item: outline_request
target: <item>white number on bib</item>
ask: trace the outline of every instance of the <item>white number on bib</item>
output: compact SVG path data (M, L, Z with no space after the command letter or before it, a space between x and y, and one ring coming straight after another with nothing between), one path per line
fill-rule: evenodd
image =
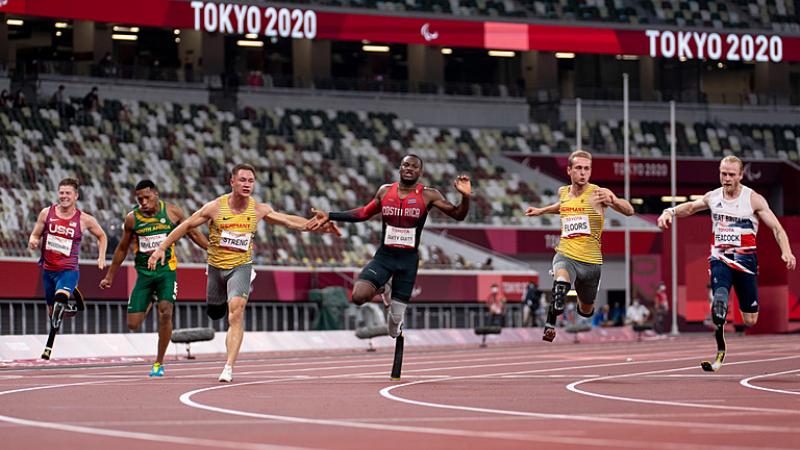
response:
M62 254L66 256L70 256L72 250L73 240L50 234L48 234L45 246L46 250L53 251Z
M591 235L591 231L588 216L584 215L577 215L575 216L566 216L561 219L562 230L561 237L564 238L572 238L580 236L587 236Z
M235 232L224 230L222 230L220 237L220 247L233 251L244 252L248 251L252 235L250 233L242 232Z
M718 226L714 234L714 247L737 247L741 246L741 230L737 228Z
M387 225L384 241L384 245L404 247L412 248L415 247L416 241L416 228L403 228Z
M166 239L167 235L163 233L159 234L146 236L139 236L138 239L139 251L143 253L151 253L155 251Z

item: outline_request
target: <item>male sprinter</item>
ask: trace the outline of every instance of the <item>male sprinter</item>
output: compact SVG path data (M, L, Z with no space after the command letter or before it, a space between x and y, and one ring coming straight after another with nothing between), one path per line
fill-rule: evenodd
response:
M105 266L105 258L107 242L107 236L94 217L77 209L76 204L79 194L79 182L71 177L60 180L58 187L58 203L44 209L39 213L37 221L29 239L29 248L33 250L39 247L44 240L39 263L43 270L43 283L48 313L51 317L51 327L56 330L60 327L64 312L74 312L68 303L70 297L77 286L79 278L78 259L83 232L88 231L98 239L98 253L97 266L101 271ZM49 349L46 349L43 358L49 359ZM55 315L53 312L56 301L59 307Z
M207 315L214 320L222 319L227 312L229 327L226 337L227 361L219 377L219 382L232 382L233 370L242 342L244 329L244 312L251 286L253 240L258 222L262 219L268 223L298 230L308 230L309 220L302 217L278 212L265 203L257 203L251 196L255 186L255 168L248 164L236 164L230 174L231 193L223 195L205 205L177 227L155 248L147 262L149 270L155 270L158 264L164 264L165 253L175 242L192 229L205 223L209 224L207 300ZM333 226L322 227L323 231L338 234L338 230Z
M632 205L626 200L619 198L609 190L589 183L592 167L592 154L583 150L576 150L569 155L567 169L571 184L558 189L559 201L549 206L542 208L529 207L525 212L526 216L538 216L544 214L559 214L561 222L561 237L553 261L553 299L549 304L544 331L543 340L552 342L556 335L556 325L558 316L564 312L566 295L574 283L578 299L577 312L584 317L591 317L594 312L594 303L600 282L602 263L601 238L604 222L605 208L609 207L627 216L635 214Z
M418 267L420 238L429 210L435 207L456 220L461 221L467 216L471 191L470 178L466 175L459 175L454 184L463 197L458 206L451 204L437 189L426 187L418 181L422 173L423 163L420 157L412 154L402 158L399 170L401 181L381 186L373 198L366 206L343 212L325 212L313 210L320 225L330 221L355 222L366 221L380 212L383 220L381 243L373 258L363 269L353 287L352 298L355 305L361 305L371 300L392 277L391 300L387 322L390 337L396 338L401 334L403 318L415 283Z
M100 282L100 289L111 288L115 274L128 254L131 242L134 242L135 266L137 274L137 280L129 298L127 320L129 330L134 331L138 329L151 309L153 301L157 302L159 326L157 356L150 373L151 378L164 376L163 360L172 334L172 317L178 289L176 272L177 260L173 245L168 248L165 256L168 262L152 271L147 268L147 261L150 255L166 238L168 234L185 219L184 213L178 206L160 200L158 191L153 181L144 179L135 186L136 207L126 215L121 239L114 253L112 261L105 276ZM204 250L208 248L208 241L199 230L194 229L189 232L189 237Z
M781 258L786 265L787 270L795 270L796 260L792 253L787 234L764 198L750 188L741 184L743 173L743 162L735 156L726 156L721 161L719 167L721 187L707 193L700 199L665 209L658 219L658 227L667 229L674 218L685 217L707 209L711 210L713 240L709 257L712 290L713 296L711 310L718 350L714 363L705 361L700 364L705 371L715 372L721 368L726 350L724 330L728 309L728 299L731 287L735 289L745 326L753 326L758 320L758 306L756 236L760 219L772 230L781 252Z

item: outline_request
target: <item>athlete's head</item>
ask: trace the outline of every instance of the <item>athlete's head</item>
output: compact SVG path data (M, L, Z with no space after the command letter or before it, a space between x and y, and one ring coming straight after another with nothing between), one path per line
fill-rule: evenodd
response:
M150 179L146 179L139 181L135 187L135 192L136 200L139 206L139 209L146 214L154 214L157 210L159 202L159 195L155 184Z
M73 178L63 178L58 185L58 194L59 206L63 208L70 208L74 206L79 196L79 184L77 180Z
M412 154L408 154L401 160L400 169L400 177L402 184L408 185L412 185L416 183L421 175L423 166L423 162L419 156Z
M720 181L724 189L729 192L733 192L738 188L743 176L743 164L742 160L735 156L730 155L723 158L720 163Z
M255 169L251 164L241 163L234 166L231 171L230 183L234 194L245 197L249 197L253 192L255 185Z
M569 155L568 162L567 173L570 177L572 184L582 186L588 184L591 176L592 166L592 154L584 150L576 150Z

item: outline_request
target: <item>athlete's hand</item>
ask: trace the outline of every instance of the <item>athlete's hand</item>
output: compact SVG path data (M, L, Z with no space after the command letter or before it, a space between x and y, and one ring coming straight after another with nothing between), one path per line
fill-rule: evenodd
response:
M786 253L788 254L782 254L781 258L786 264L787 270L794 270L796 267L796 260L795 256L791 253Z
M613 205L616 200L615 194L608 189L604 188L599 188L594 191L593 195L596 201L604 205L605 206L609 206Z
M28 245L29 249L34 250L38 248L40 244L40 238L36 237L30 237Z
M659 217L657 221L657 226L663 230L668 229L671 224L673 219L673 214L668 211L664 211Z
M457 190L464 196L468 197L472 195L470 176L463 174L457 177L454 185Z
M333 222L328 221L330 222L325 223L320 229L320 231L324 233L328 233L336 235L337 237L341 237L341 232L337 225Z
M106 264L105 258L104 256L100 256L97 261L97 265L99 270L103 270L105 268Z
M526 216L533 217L538 216L543 214L543 209L541 208L530 207L526 209L525 214Z
M148 259L147 265L149 270L156 270L157 263L164 265L165 256L165 252L160 248L156 248Z
M313 208L311 210L314 215L306 224L304 228L305 231L316 231L318 230L329 222L329 218L328 214L320 210Z
M106 289L111 287L113 283L113 280L108 276L110 275L107 275L100 281L99 286L102 289Z

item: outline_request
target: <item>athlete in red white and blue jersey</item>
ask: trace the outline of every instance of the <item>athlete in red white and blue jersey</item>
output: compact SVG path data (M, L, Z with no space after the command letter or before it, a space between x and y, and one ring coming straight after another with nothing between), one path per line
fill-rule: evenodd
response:
M712 363L705 360L702 365L705 371L716 371L721 367L725 352L723 329L727 318L729 293L732 286L736 292L745 326L754 326L758 318L758 305L756 241L759 219L772 230L781 251L781 258L786 265L787 270L795 270L796 260L792 253L787 234L764 198L753 190L741 184L744 173L743 161L734 156L726 156L720 163L720 181L723 186L705 194L703 198L664 210L658 220L658 226L664 229L669 227L673 218L684 217L706 209L711 209L713 239L709 261L713 296L711 311L716 328L715 334L718 346L717 359Z
M29 249L41 248L41 255L39 263L43 270L43 283L48 310L51 315L54 301L67 302L78 283L79 278L78 265L78 256L83 235L85 230L97 237L99 253L97 264L101 271L105 266L105 257L107 241L106 235L94 217L77 209L76 204L79 195L77 179L65 178L58 185L58 203L44 209L40 212L34 229L29 239Z

